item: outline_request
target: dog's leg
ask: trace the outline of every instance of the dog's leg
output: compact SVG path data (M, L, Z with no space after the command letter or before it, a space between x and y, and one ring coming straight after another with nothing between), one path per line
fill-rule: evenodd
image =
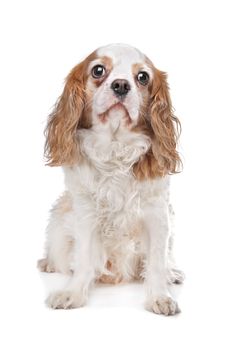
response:
M169 236L168 247L168 252L167 271L167 280L169 284L182 284L185 278L185 275L182 270L178 269L176 264L175 261L173 253L173 243L174 237L172 232L170 238Z
M92 208L88 207L87 203L81 203L76 209L74 205L73 223L74 231L74 244L72 253L73 257L72 266L73 274L64 289L50 294L46 301L48 306L55 309L65 309L81 307L86 303L88 295L88 291L91 283L95 278L96 267L98 263L99 253L99 244L96 232L96 224L95 213Z
M65 192L57 201L51 211L51 214L48 226L46 231L47 237L45 248L45 258L38 260L37 266L41 272L59 272L65 274L70 274L71 272L70 262L71 258L71 254L73 247L73 236L74 234L72 225L68 225L72 220L73 207L72 198L69 192Z
M145 281L147 297L146 302L146 308L158 314L173 315L179 311L178 305L172 298L168 290L167 281L167 265L168 243L170 226L169 221L168 205L165 199L161 197L158 197L153 205L148 206L144 211L145 219L145 225L148 232L148 245L146 277Z
M169 211L170 229L170 233L168 243L168 252L167 273L167 279L168 283L173 284L171 283L180 284L184 282L185 276L183 272L179 269L177 267L174 256L174 238L175 232L174 234L175 229L174 224L175 214L173 208L171 204L169 204Z

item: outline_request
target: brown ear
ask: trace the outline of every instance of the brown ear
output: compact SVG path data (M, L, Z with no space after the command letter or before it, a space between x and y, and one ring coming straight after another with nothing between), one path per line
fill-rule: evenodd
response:
M56 104L53 111L50 115L48 121L45 131L46 140L45 147L45 156L50 166L69 165L73 164L78 161L79 153L77 134L77 129L81 120L84 107L84 61L74 68L67 77L65 86L62 94Z
M160 71L154 68L154 80L151 89L151 103L150 108L151 126L154 134L152 137L152 152L156 162L157 169L159 174L164 175L170 173L176 173L181 163L180 157L176 149L177 141L181 129L179 119L173 114L166 73Z

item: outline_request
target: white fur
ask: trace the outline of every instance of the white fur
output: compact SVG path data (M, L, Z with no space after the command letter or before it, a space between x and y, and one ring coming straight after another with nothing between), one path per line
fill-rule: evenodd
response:
M172 281L172 246L168 244L171 240L170 217L173 211L169 205L169 176L153 180L139 181L133 176L132 167L147 150L150 146L150 139L139 133L133 133L123 122L125 113L123 109L118 110L112 109L108 116L107 122L99 123L96 110L104 103L96 103L99 95L104 102L104 91L100 89L95 95L93 105L96 119L91 129L80 129L77 135L84 160L76 166L64 167L66 191L56 204L52 212L47 232L48 236L46 252L46 258L40 264L45 271L54 270L64 273L73 272L67 287L62 291L51 294L46 301L51 308L68 308L82 306L86 302L90 285L102 275L110 275L115 273L107 270L106 266L108 259L112 261L124 280L141 277L145 277L146 295L146 307L156 313L173 314L179 311L176 302L171 298L167 286L167 281ZM121 47L122 51L128 51L128 61L124 64L113 55L120 50L114 46L100 49L99 54L114 57L114 63L118 67L110 79L114 79L120 71L127 72L134 61L143 60L143 55L136 50L128 47ZM133 102L138 114L140 98L135 97Z

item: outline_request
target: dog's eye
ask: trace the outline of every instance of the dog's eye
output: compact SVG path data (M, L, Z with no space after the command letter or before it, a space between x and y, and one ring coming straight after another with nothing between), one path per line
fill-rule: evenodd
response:
M148 84L149 80L149 76L147 72L141 71L143 72L139 72L137 76L137 79L140 84L144 85L144 86Z
M104 67L105 66L99 65L95 65L97 66L94 66L92 70L92 74L93 78L97 79L103 77L105 75L106 71Z

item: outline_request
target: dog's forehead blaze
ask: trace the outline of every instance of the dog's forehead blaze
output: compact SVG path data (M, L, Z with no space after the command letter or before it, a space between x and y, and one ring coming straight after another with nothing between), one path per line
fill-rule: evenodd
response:
M143 54L137 49L128 45L118 44L114 44L106 46L99 48L96 52L98 57L104 56L107 57L111 58L114 65L119 65L124 63L124 65L137 63L144 62L145 58L144 54Z

